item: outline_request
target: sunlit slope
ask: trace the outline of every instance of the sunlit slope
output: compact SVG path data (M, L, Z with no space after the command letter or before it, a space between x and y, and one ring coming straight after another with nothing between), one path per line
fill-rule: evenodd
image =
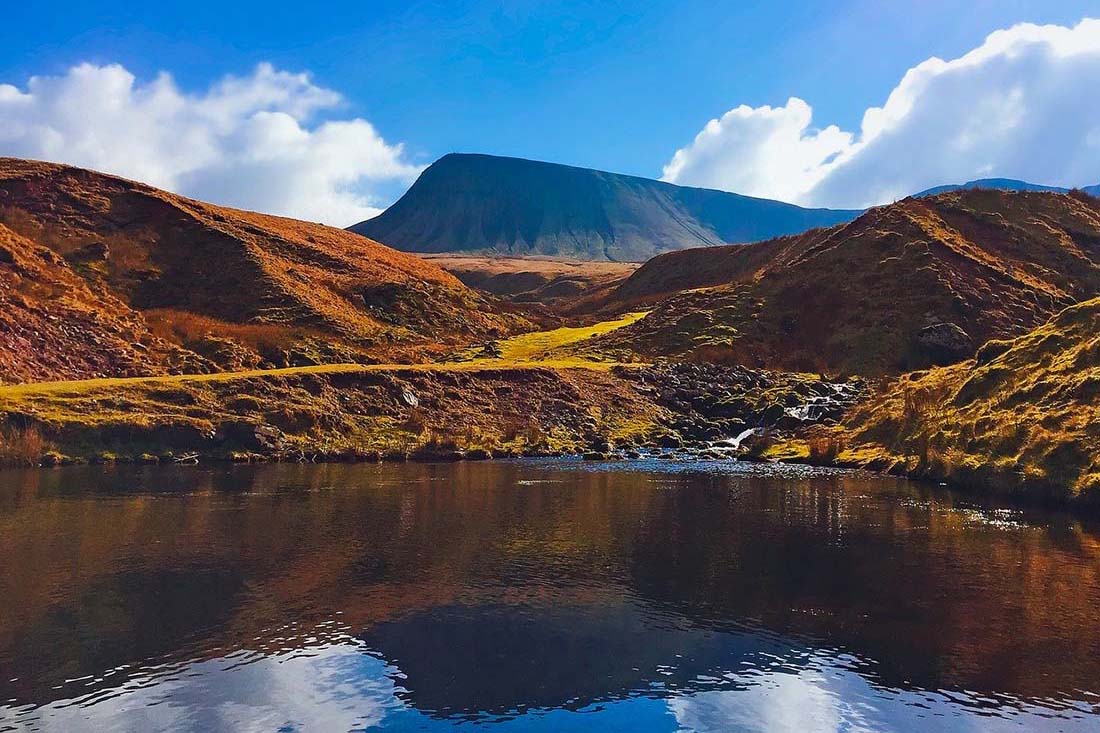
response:
M1085 195L967 190L877 207L847 225L747 246L696 249L662 255L646 263L621 285L603 307L618 311L652 307L649 317L601 339L610 351L630 349L646 357L695 358L770 368L878 375L961 361L988 339L1021 335L1069 305L1100 294L1100 200Z
M114 298L140 314L155 334L197 355L184 370L235 369L394 357L419 358L485 337L501 336L530 326L521 317L509 315L435 265L344 230L313 223L214 206L123 179L73 167L7 158L0 159L0 223L60 256L50 266L77 274L91 289ZM128 368L111 365L106 374L134 373ZM149 358L148 373L168 367ZM31 377L62 376L46 372ZM46 340L36 348L51 349Z
M978 351L977 360L900 378L850 417L844 437L849 447L838 455L841 462L896 468L981 489L1100 504L1100 299L1094 299L1066 309L1044 325L1015 340L989 342Z

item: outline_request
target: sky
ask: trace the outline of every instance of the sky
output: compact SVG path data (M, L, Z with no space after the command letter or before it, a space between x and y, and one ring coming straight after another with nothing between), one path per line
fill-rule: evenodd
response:
M0 154L56 160L111 171L206 200L344 225L375 214L402 193L424 166L447 152L482 152L554 161L814 205L852 207L881 203L930 186L988 176L1017 177L1048 185L1090 185L1100 180L1100 25L1081 21L1100 16L1100 2L995 0L896 2L861 0L774 2L576 2L332 2L321 5L269 2L108 3L55 1L11 4L0 27Z

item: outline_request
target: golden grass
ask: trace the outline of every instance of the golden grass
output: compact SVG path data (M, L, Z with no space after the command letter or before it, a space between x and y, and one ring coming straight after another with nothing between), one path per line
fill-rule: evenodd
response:
M1100 504L1100 298L1066 309L1046 324L1017 339L980 350L978 360L908 375L887 383L845 421L847 445L836 457L837 462L902 471L987 490Z
M39 462L50 447L49 443L37 428L31 427L20 429L12 427L0 430L0 466L20 467L33 466Z
M167 341L189 345L210 337L230 339L261 354L288 349L310 334L303 329L284 326L279 324L253 323L233 323L194 313L170 309L154 309L143 312L153 334Z
M649 314L646 310L627 314L615 319L579 327L564 327L551 330L525 333L495 342L498 358L477 358L478 349L467 350L462 356L474 363L504 362L515 365L531 362L567 364L571 366L587 366L598 368L598 360L566 352L566 348L635 323Z

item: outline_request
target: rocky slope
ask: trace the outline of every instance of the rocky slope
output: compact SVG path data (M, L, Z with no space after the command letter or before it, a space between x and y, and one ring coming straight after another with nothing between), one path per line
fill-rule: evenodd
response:
M378 217L353 226L351 230L405 251L554 256L578 259L643 261L661 252L700 246L754 241L851 220L859 212L804 208L780 202L712 190L683 187L643 178L522 159L470 154L450 154L428 167L403 197Z
M1100 299L1093 299L1064 310L1046 324L1014 340L989 342L978 350L976 360L906 376L892 382L844 421L844 428L826 439L839 440L837 460L843 464L867 466L947 481L974 489L1100 506Z
M192 355L154 336L141 316L109 293L93 291L60 255L19 235L0 224L0 383L160 373L173 364L184 365Z
M746 246L694 249L660 255L641 267L601 304L604 308L624 311L655 303L649 317L584 346L608 352L710 360L771 368L869 375L889 374L966 359L985 341L1022 334L1070 304L1100 293L1100 200L1084 195L967 190L914 199L870 210L849 224Z
M206 370L378 358L411 358L452 345L508 332L526 324L519 317L502 314L497 307L436 266L349 232L316 224L224 208L180 197L131 181L71 167L13 159L0 159L0 222L23 239L48 247L57 257L36 259L37 279L79 284L102 299L104 315L126 311L127 335L143 357L112 359L69 369L14 369L0 375L0 380L151 373L175 367L156 356L164 350L154 344L147 332L196 354L192 364ZM43 349L60 351L63 342L41 338ZM10 269L0 272L9 288L15 286ZM37 306L45 313L53 305L44 301ZM46 362L58 355L44 354Z

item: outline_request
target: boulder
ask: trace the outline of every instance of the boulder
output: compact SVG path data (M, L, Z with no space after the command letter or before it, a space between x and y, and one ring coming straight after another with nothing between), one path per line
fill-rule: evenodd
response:
M103 261L109 258L110 254L109 246L103 242L90 242L68 254L66 258L74 262L82 262Z
M955 323L936 323L920 330L917 335L916 340L919 347L934 364L950 364L970 357L974 352L974 345L970 335Z

